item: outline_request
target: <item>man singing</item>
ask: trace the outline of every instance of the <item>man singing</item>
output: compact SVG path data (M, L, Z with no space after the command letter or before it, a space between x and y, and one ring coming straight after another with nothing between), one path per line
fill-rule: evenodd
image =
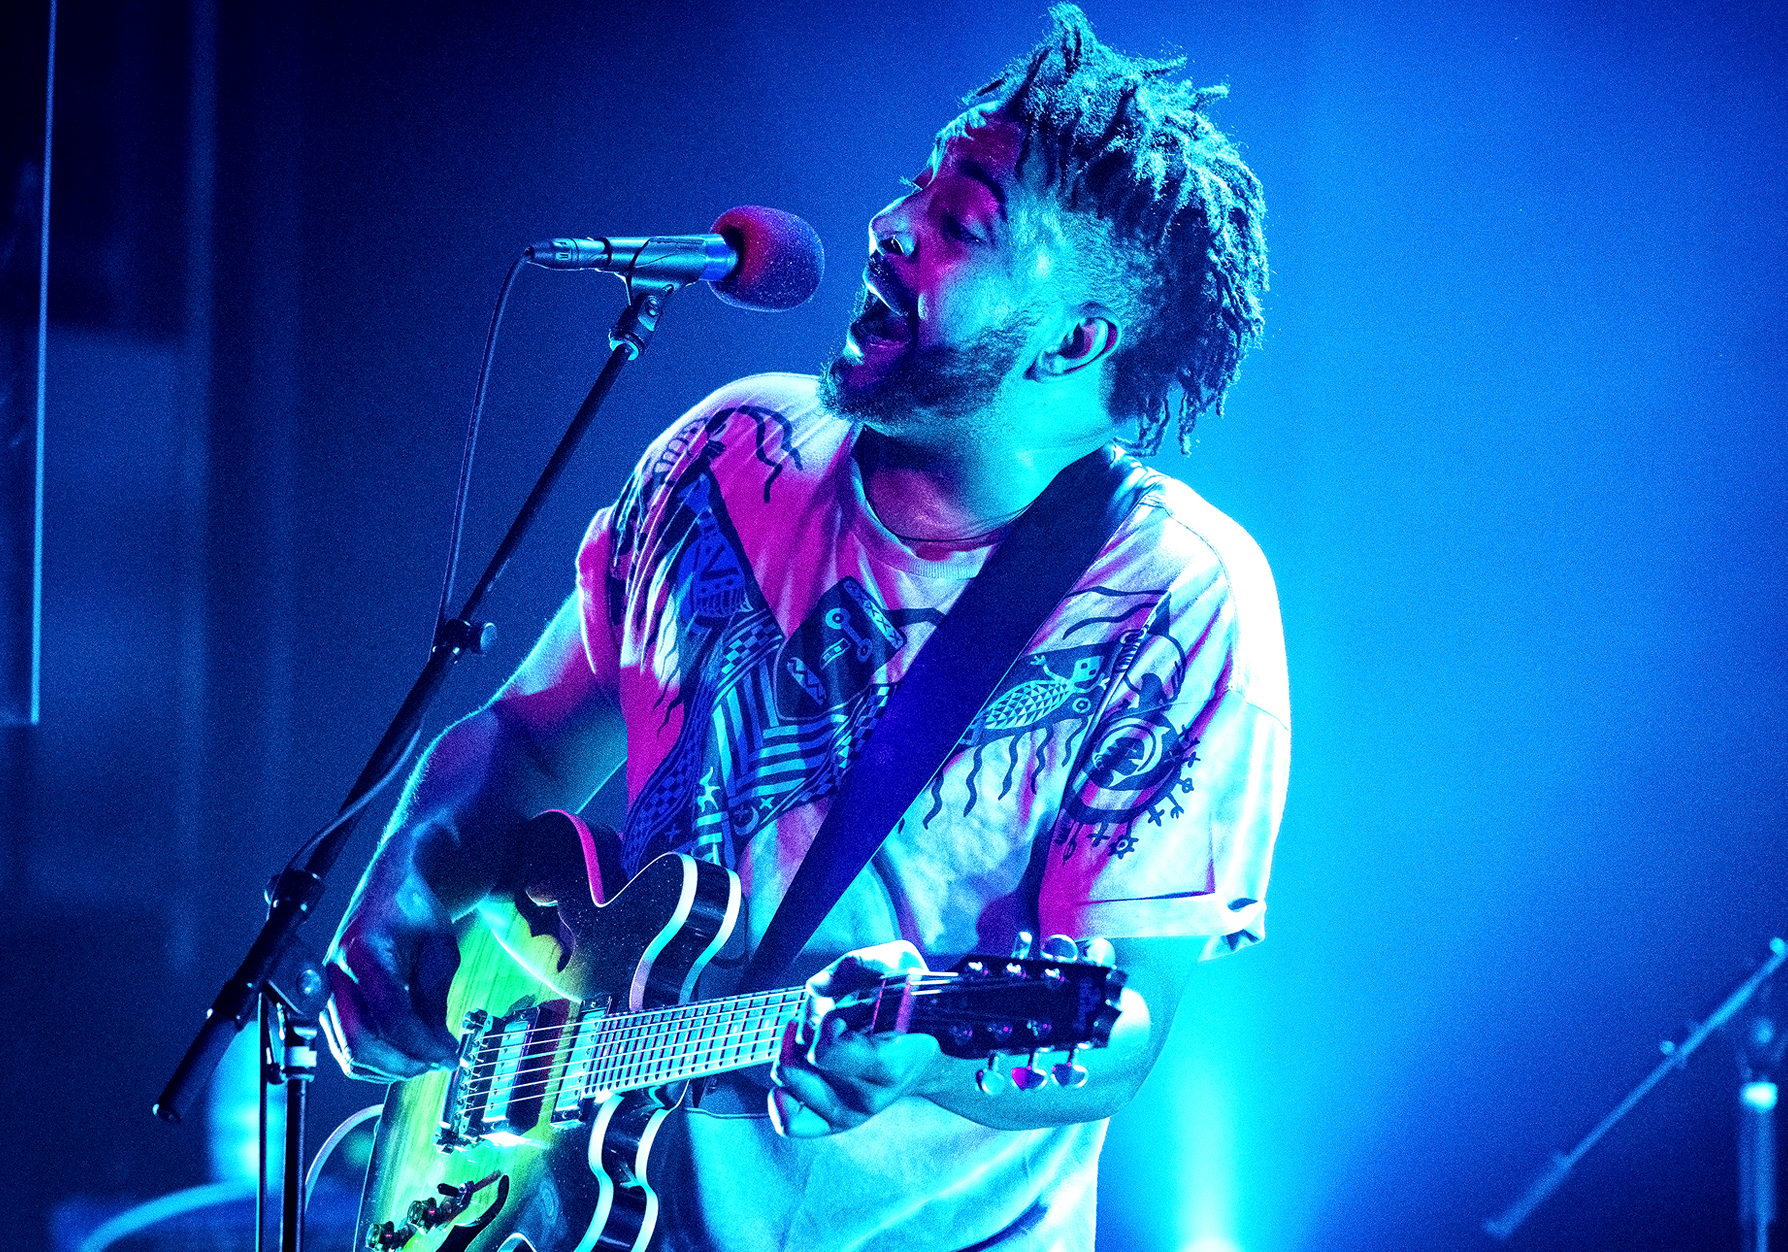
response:
M457 959L452 926L496 887L523 821L543 808L579 809L624 762L629 800L620 853L627 874L671 851L734 869L745 891L744 950L763 934L848 769L911 662L985 560L1061 469L1115 441L1144 456L1221 400L1260 327L1266 268L1259 183L1201 110L1213 95L1099 43L1078 8L1057 6L1050 36L968 100L904 195L871 219L863 295L840 352L821 377L767 374L723 387L649 447L616 503L597 514L578 555L577 587L525 662L488 705L441 736L416 772L343 924L331 957L331 1042L358 1076L403 1079L456 1060L444 1008ZM731 1080L667 1122L652 1159L661 1247L698 1249L1091 1249L1096 1161L1107 1117L1132 1097L1161 1050L1185 980L1197 961L1261 939L1269 861L1289 770L1288 694L1276 595L1265 561L1247 534L1178 481L1151 472L1139 501L982 706L953 753L824 920L784 981L812 976L805 1020L790 1029L772 1074ZM1109 939L1129 985L1111 1046L1082 1052L1084 1085L986 1095L975 1070L923 1034L863 1033L832 1011L832 996L873 974L1011 948L1018 933Z

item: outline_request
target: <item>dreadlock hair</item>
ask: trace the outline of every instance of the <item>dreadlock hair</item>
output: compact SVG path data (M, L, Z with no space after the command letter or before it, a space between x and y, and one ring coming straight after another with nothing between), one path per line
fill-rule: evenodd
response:
M1064 2L1050 9L1053 32L964 102L1020 123L1025 133L1017 164L1021 176L1061 204L1071 225L1078 215L1096 219L1111 257L1103 277L1127 287L1131 329L1110 358L1106 402L1113 414L1138 420L1131 449L1145 456L1158 451L1177 392L1179 446L1188 452L1196 418L1208 409L1221 413L1224 393L1236 376L1242 356L1261 337L1267 271L1261 187L1232 144L1202 113L1206 104L1227 94L1227 86L1197 89L1167 76L1184 65L1184 58L1154 61L1127 56L1100 43L1079 7Z

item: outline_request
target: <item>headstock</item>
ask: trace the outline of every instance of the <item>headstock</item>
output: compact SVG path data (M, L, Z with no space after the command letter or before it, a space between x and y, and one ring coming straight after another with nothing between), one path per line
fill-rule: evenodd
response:
M1073 1061L1078 1048L1106 1046L1118 1017L1125 974L1109 965L1081 960L1074 942L1057 937L1044 946L1051 956L966 956L942 979L927 979L912 1001L907 1029L932 1034L946 1054L963 1059L988 1058L989 1063L979 1076L983 1090L993 1091L1008 1077L994 1067L993 1058L1001 1054L1029 1055L1028 1063L1012 1068L1009 1080L1020 1089L1036 1089L1053 1080L1063 1086L1079 1086L1086 1072ZM1045 1070L1036 1068L1038 1054L1051 1051L1066 1052L1066 1058Z

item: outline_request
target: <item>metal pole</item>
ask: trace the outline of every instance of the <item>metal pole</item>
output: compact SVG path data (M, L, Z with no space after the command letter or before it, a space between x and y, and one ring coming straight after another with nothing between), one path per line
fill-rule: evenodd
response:
M1777 1084L1767 1081L1753 1081L1741 1086L1739 1159L1740 1165L1740 1223L1746 1234L1748 1248L1753 1252L1769 1252L1769 1228L1775 1217L1775 1190L1776 1186L1774 1112L1777 1101Z
M1769 940L1770 956L1721 1005L1680 1044L1667 1042L1661 1046L1667 1057L1568 1153L1554 1153L1550 1163L1503 1213L1484 1222L1483 1229L1496 1239L1507 1240L1533 1210L1564 1181L1575 1164L1670 1072L1680 1069L1712 1032L1731 1021L1788 958L1788 943L1778 936Z

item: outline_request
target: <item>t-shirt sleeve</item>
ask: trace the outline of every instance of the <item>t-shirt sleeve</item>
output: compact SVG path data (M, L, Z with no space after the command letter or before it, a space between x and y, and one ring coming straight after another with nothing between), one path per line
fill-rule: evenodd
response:
M599 510L588 528L577 555L577 592L579 600L584 648L591 667L602 690L612 698L617 696L620 661L620 633L609 603L612 582L614 542L613 525L614 505Z
M1254 638L1238 609L1228 578L1218 576L1196 590L1175 587L1151 619L1134 658L1115 683L1082 749L1051 838L1039 891L1039 922L1045 932L1084 937L1207 936L1205 960L1264 938L1265 895L1272 849L1283 805L1289 766L1288 720L1253 697L1252 687L1283 691L1283 645L1279 641L1276 604ZM1277 678L1259 671L1277 665Z

